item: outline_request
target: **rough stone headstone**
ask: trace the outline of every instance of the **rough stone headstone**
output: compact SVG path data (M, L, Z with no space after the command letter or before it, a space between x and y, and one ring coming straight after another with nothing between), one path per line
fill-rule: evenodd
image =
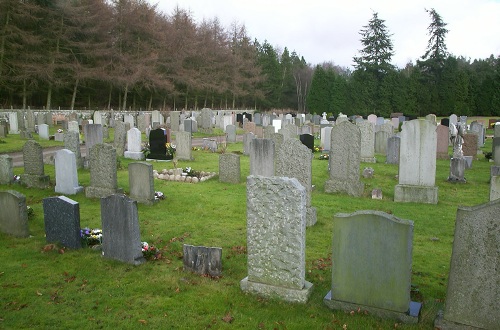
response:
M40 144L33 140L28 140L23 147L24 172L21 176L21 182L28 187L42 188L47 188L50 183L50 177L44 173L43 150Z
M185 160L189 161L193 160L192 153L192 138L190 133L188 132L179 132L177 133L176 134L176 158L179 160Z
M117 182L117 162L116 151L112 146L103 144L95 144L90 151L90 186L85 188L85 194L87 198L102 198L119 192Z
M56 152L55 159L55 171L56 179L55 192L63 194L73 195L83 191L83 187L79 185L78 180L78 175L77 170L76 159L75 154L71 151L67 149L61 149Z
M34 132L35 130L35 115L33 111L34 110L27 110L26 113L26 127L25 127L28 132Z
M59 243L66 247L74 249L78 249L82 247L80 228L80 214L79 203L64 196L59 196L57 197L49 197L43 199L43 206L46 241L50 243Z
M361 162L375 163L376 161L374 156L375 150L375 135L374 126L373 122L368 121L364 121L356 124L360 129L361 135L361 145L360 158ZM376 121L376 115L375 118Z
M117 155L121 157L122 156L124 156L125 149L126 143L127 132L125 123L121 121L115 121L114 132L114 140L113 145L116 150Z
M457 211L452 252L444 313L440 313L435 323L435 329L498 329L500 325L500 313L498 313L498 305L500 293L500 274L499 270L500 250L500 199L488 203L471 207L459 207Z
M264 127L263 135L263 139L264 138L268 139L273 137L271 136L276 133L274 126L270 125Z
M149 134L149 142L150 152L147 156L148 159L167 160L166 149L166 138L165 131L160 128L152 130Z
M41 124L39 125L38 126L38 132L40 140L49 140L49 126L46 124Z
M142 254L138 214L137 207L137 202L121 194L113 194L109 196L101 199L101 211L102 231L106 235L102 245L102 252L104 257L136 265L142 264L145 260Z
M141 133L145 133L148 126L146 120L146 115L144 114L139 114L137 117L137 127Z
M369 179L373 178L374 173L374 169L370 167L367 167L363 169L362 176L365 178L371 178Z
M283 124L281 129L278 132L282 134L283 134L284 138L285 141L289 139L296 139L297 137L297 127L293 124Z
M399 175L399 184L395 186L394 202L410 202L434 204L438 203L438 188L435 184L436 166L436 124L424 119L417 119L406 122L402 125L400 152Z
M401 219L380 211L359 211L351 214L335 214L333 222L332 271L332 282L331 291L324 297L324 302L330 309L349 311L360 309L381 317L396 319L405 323L417 323L421 305L410 301L412 257L413 222Z
M464 157L465 156L470 156L477 157L477 153L478 145L477 146L478 139L476 134L467 133L469 134L464 134L462 148Z
M0 155L0 184L10 184L14 181L13 166L13 160L9 155L5 154L4 155Z
M69 150L74 153L76 161L76 165L78 169L84 168L83 167L83 160L81 154L80 144L79 137L79 133L77 132L68 130L64 135L64 148Z
M436 153L436 158L439 159L449 159L450 157L448 152L449 142L449 127L444 125L438 125L436 131L437 142Z
M28 221L26 198L23 194L13 190L6 191L0 191L0 232L17 237L27 237L30 235Z
M204 150L208 150L212 152L217 152L218 146L217 140L212 138L203 138L202 141L202 149Z
M360 196L363 194L364 184L360 182L360 167L361 135L360 128L356 125L349 122L345 122L334 126L331 131L331 148L329 154L329 164L330 162L329 179L325 183L325 192L330 193L345 193L352 196Z
M215 247L195 246L184 244L183 247L183 259L184 271L190 271L202 275L207 275L215 277L222 275L222 248Z
M373 189L372 192L372 199L376 199L379 200L383 199L382 190L380 189Z
M316 208L311 206L312 180L312 160L313 156L310 150L297 139L290 139L285 141L277 152L275 166L275 175L281 177L296 178L306 190L306 225L311 226L315 224L317 220L316 212Z
M212 119L213 113L211 109L205 108L201 110L200 119L201 117L199 128L200 132L210 134L213 132L212 125Z
M227 125L226 128L226 142L229 143L236 143L236 126L234 125Z
M130 159L138 160L142 160L145 158L143 153L142 150L141 135L141 131L137 128L133 127L127 133L127 151L124 152L124 157Z
M219 156L219 181L227 183L240 183L241 176L240 161L240 156L236 154L232 153L224 153Z
M94 124L89 124L84 126L85 143L87 150L87 154L88 156L90 150L94 145L103 143L102 125Z
M269 176L274 176L275 171L274 164L274 159L276 151L274 141L271 139L262 139L254 138L250 140L250 175L257 175L271 177Z
M306 303L311 292L313 285L305 280L306 199L306 190L295 178L275 177L247 176L247 232L248 276L239 283L242 290L266 297L273 297L292 302Z

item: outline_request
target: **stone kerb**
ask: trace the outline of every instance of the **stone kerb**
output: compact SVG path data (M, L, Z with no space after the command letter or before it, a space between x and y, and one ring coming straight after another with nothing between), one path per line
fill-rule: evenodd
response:
M27 237L30 235L28 221L26 198L23 194L13 190L6 191L0 191L0 232L17 237Z
M247 176L247 240L248 262L248 276L240 282L240 286L243 291L266 297L272 297L291 302L306 303L312 291L312 284L305 280L305 246L306 224L306 190L295 178L277 177Z

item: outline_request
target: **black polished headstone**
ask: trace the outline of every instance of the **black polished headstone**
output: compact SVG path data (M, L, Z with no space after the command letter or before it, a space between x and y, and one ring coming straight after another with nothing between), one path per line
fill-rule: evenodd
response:
M449 127L449 118L442 118L440 122L442 126L443 125Z
M312 151L314 151L314 136L310 134L301 134L299 137L300 141Z
M78 249L82 247L80 231L80 216L79 203L64 196L60 196L56 197L50 197L43 199L44 221L45 225L46 241L50 243L59 243L64 246L74 249Z
M152 159L165 160L167 159L166 152L166 143L167 141L165 133L163 129L159 128L151 131L149 135L150 152L147 156L147 158Z

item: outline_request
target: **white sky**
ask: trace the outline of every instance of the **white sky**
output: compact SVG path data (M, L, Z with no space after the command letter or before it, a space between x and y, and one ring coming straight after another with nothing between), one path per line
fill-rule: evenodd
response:
M379 18L384 20L394 46L393 64L403 68L408 61L415 61L425 53L428 39L427 28L431 22L430 16L424 9L434 8L447 25L446 44L449 52L456 56L463 56L472 60L477 58L482 59L500 55L500 0L362 0L311 0L307 1L263 0L149 0L158 4L158 9L166 14L171 14L176 6L191 11L194 20L198 22L218 17L223 26L228 28L233 21L245 25L249 36L262 42L266 40L275 47L282 49L286 46L290 52L294 50L308 62L314 65L327 61L343 66L353 66L352 58L358 55L361 47L359 31L372 19L373 12L377 12Z

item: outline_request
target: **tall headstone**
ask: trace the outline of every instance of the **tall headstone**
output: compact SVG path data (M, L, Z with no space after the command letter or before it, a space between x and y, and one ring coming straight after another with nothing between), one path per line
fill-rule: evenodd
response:
M321 128L321 147L323 147L323 151L325 152L329 152L331 148L331 142L332 144L331 137L332 126L328 126L326 127Z
M477 143L478 149L484 146L485 138L485 134L484 126L483 124L476 121L473 121L470 125L470 131L475 134L477 135Z
M248 276L239 283L242 290L266 297L274 297L291 302L306 303L311 292L313 285L305 280L306 200L306 190L295 178L275 177L247 176L247 232Z
M0 184L10 184L12 183L14 179L13 168L13 161L12 159L9 155L5 154L4 155L0 155Z
M137 127L141 133L145 133L148 126L146 119L146 114L139 114L137 117Z
M96 124L89 124L84 126L85 143L87 150L87 154L88 156L90 150L94 145L103 143L102 125Z
M90 151L90 186L85 188L85 194L87 198L102 198L118 192L117 175L117 162L116 151L112 146L104 144L95 144Z
M227 183L240 183L241 178L240 157L239 155L232 153L224 153L219 155L219 181Z
M325 304L332 309L346 310L348 311L361 309L384 318L391 318L399 320L405 323L417 323L421 305L410 301L412 257L413 222L401 219L380 211L359 211L352 214L338 214L334 216L333 224L332 269L332 283L331 290L324 298Z
M489 200L492 201L498 199L500 199L500 176L491 176L490 181L490 187Z
M361 136L361 145L360 158L361 162L375 163L376 161L374 154L375 135L374 126L373 122L368 121L364 121L356 124L360 128ZM376 121L376 115L375 118Z
M375 153L380 154L386 154L387 150L387 142L390 135L388 132L384 131L379 131L375 133L375 145L374 149Z
M256 138L254 134L250 132L251 133L245 133L243 136L243 154L248 155L250 154L251 146L251 141Z
M192 153L192 138L190 133L188 132L177 132L176 135L176 158L179 160L185 160L189 161L193 160Z
M124 156L125 149L126 143L127 132L125 123L121 121L115 121L114 132L114 141L113 145L116 150L116 154L121 157L122 156Z
M499 329L500 323L500 313L498 313L498 305L500 294L500 273L499 269L500 253L500 217L500 199L488 203L471 207L459 207L457 211L453 244L444 313L440 313L434 325L436 329Z
M124 157L130 159L138 160L142 160L145 158L143 153L142 150L141 135L141 131L137 128L133 127L127 133L127 151L124 152Z
M438 125L436 131L436 138L437 142L436 153L436 158L439 159L449 159L450 157L448 152L449 142L449 127L444 125Z
M121 194L114 194L101 199L101 213L102 229L106 236L102 244L102 253L105 258L113 259L136 265L142 264L145 260L142 253L138 213L137 206L137 202Z
M21 182L28 187L42 188L47 188L50 183L50 177L44 173L43 150L40 144L33 140L28 140L23 147L24 174L21 175Z
M18 117L18 113L16 112L12 112L10 113L9 114L9 130L10 134L19 134L19 128Z
M28 221L26 198L23 194L13 190L6 191L0 191L0 232L17 237L27 237L30 235Z
M170 118L171 130L175 132L179 131L180 119L180 111L171 111L170 114Z
M154 204L155 200L154 180L153 173L153 165L145 162L136 162L128 164L129 184L130 194L130 198L137 201L139 203L150 205Z
M79 134L80 133L79 126L77 121L69 121L68 124L68 131L70 131L75 132Z
M477 135L472 133L467 133L469 134L464 134L463 139L463 147L462 145L463 151L463 155L466 156L471 156L476 159L477 155L478 146L477 144L478 140Z
M76 159L75 154L71 151L67 149L61 149L56 152L55 159L55 167L56 181L55 192L63 194L73 195L83 191L83 187L79 185L78 180L78 175L77 170Z
M149 134L149 140L150 152L147 156L148 159L167 160L166 149L166 144L167 142L165 132L162 128L152 130Z
M276 151L274 141L271 139L262 139L254 138L250 140L250 175L257 175L271 177L269 176L274 176L275 171L274 164L274 159Z
M360 170L361 132L358 126L349 122L345 122L334 126L331 131L331 148L329 154L330 169L329 172L329 179L325 183L325 192L330 193L345 193L352 196L360 196L363 194L364 184L360 182Z
M35 130L35 115L33 111L33 110L28 109L26 112L26 127L25 127L28 132L34 132Z
M227 125L226 128L226 142L229 143L236 143L236 126L234 125Z
M38 126L38 132L40 140L49 140L49 126L46 124L41 124L39 125Z
M435 184L436 166L436 124L424 119L416 119L404 123L402 127L400 151L399 176L399 184L395 186L394 202L410 202L434 204L438 203L438 188Z
M76 161L76 165L78 169L84 168L83 167L83 160L81 154L80 144L79 139L79 133L74 131L68 130L68 131L64 133L64 148L69 150L74 153Z
M212 115L213 113L211 109L205 108L201 110L201 115L200 126L199 130L203 133L210 134L213 132L212 125Z
M80 214L79 203L64 196L60 196L56 197L48 197L43 199L43 206L46 241L50 243L59 243L66 247L74 249L78 249L82 247L82 244L80 230Z
M306 190L306 225L311 226L315 224L317 220L316 212L316 208L311 206L312 180L312 161L313 155L310 149L298 140L296 139L290 139L285 141L277 152L275 168L275 175L281 177L296 178Z
M130 114L126 114L125 116L124 114L124 120L122 121L127 124L128 122L130 128L128 129L135 127L135 121L134 116Z

